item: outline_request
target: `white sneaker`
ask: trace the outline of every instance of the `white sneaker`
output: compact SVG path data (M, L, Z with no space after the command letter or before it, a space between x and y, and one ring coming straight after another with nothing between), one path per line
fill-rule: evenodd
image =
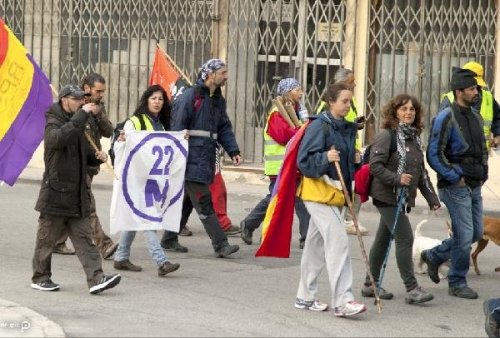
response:
M297 298L294 305L296 309L307 309L313 311L325 311L328 309L328 305L319 301L320 300L309 301L305 301L299 298Z
M354 225L354 223L351 219L351 221L344 221L345 227L347 234L354 235L356 235L356 229ZM368 234L368 230L364 227L358 222L358 227L362 236L364 236Z
M338 317L346 317L355 315L366 311L367 309L366 305L358 302L356 301L350 301L341 306L335 307L334 311L334 315Z

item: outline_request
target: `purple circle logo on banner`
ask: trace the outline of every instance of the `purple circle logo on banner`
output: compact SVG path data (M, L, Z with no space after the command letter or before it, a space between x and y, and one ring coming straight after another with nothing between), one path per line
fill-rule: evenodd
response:
M188 154L187 150L178 139L167 133L150 133L141 140L130 152L124 164L122 175L122 187L124 198L134 214L140 217L153 222L162 222L163 216L170 206L178 202L183 192L184 182L175 186L171 186L169 179L172 168L171 164L174 156L174 152L183 156L186 160ZM145 182L145 186L140 188L140 194L133 194L129 188L129 183L130 175L142 175L145 173L136 173L131 169L135 159L140 160L140 153L149 153L156 158ZM157 211L159 203L162 210L160 216L158 212L154 214L145 209L152 207ZM165 143L165 139L172 141ZM171 189L176 190L171 193ZM163 183L163 187L159 186Z

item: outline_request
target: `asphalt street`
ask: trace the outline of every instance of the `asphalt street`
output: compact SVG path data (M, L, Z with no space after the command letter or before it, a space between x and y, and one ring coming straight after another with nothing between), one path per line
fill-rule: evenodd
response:
M243 243L239 237L231 237L230 242L241 246L240 251L227 259L215 259L208 237L195 213L191 216L189 224L194 232L193 237L180 237L181 243L189 248L188 254L168 253L170 261L181 263L181 269L160 279L146 248L145 238L138 234L132 248L131 261L144 267L142 272L122 272L122 281L117 287L97 296L89 295L83 271L76 257L55 255L52 262L53 280L61 285L60 292L43 292L30 289L31 266L38 215L33 209L40 186L35 182L24 181L12 187L0 186L1 235L0 240L0 267L2 272L0 298L11 301L34 310L62 327L67 336L256 336L311 336L470 337L485 336L482 303L488 298L500 296L500 273L495 273L494 268L500 265L500 249L491 243L478 258L482 274L469 273L469 285L479 293L480 299L466 300L448 296L446 280L435 286L426 275L417 275L419 283L434 294L435 299L424 305L407 305L404 301L405 292L395 264L394 247L388 264L383 287L395 294L394 300L383 301L383 313L378 313L373 301L359 296L366 269L356 236L349 236L354 273L353 293L368 304L368 312L354 319L334 318L332 311L321 313L295 309L293 305L298 284L301 251L298 246L298 225L295 220L291 257L287 259L254 258L257 243L250 246ZM229 215L236 225L267 191L266 182L246 182L237 179L227 183L229 195ZM425 235L435 238L446 238L445 214L438 215L418 212L410 215L414 227L423 218L430 220L423 229ZM111 196L110 186L101 184L94 190L98 206L98 213L105 228L109 230L109 207ZM360 217L362 223L371 233L363 238L368 252L378 223L378 214L368 207L363 207ZM330 296L325 270L319 280L319 299L329 302ZM104 273L115 273L111 261L103 261ZM11 328L12 335L22 336L37 328L31 327L27 332L20 332L20 328ZM0 311L0 325L5 318ZM259 236L256 232L254 236L255 243Z

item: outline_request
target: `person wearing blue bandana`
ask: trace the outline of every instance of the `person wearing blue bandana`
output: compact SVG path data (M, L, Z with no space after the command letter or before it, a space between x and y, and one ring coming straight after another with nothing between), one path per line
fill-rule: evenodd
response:
M252 244L252 236L254 231L258 228L265 218L267 208L270 202L276 179L283 161L287 144L291 138L295 135L300 127L292 127L283 117L276 106L274 104L268 115L264 131L264 145L265 173L269 178L270 182L269 187L269 192L240 223L242 240L248 245ZM299 118L299 111L305 110L300 108L303 94L301 86L297 80L293 78L284 78L278 84L276 90L276 95L282 98L285 104L291 104ZM302 200L298 197L295 198L295 208L299 221L299 230L300 234L299 245L300 249L304 248L310 216ZM297 175L297 183L300 179L300 175Z
M187 89L174 101L171 122L171 131L187 130L189 135L189 153L187 161L185 176L185 192L189 197L205 229L211 240L216 257L225 258L239 250L239 245L230 245L226 235L220 225L214 210L209 185L213 182L215 174L216 148L218 142L229 155L235 165L240 165L242 161L239 150L226 109L226 102L222 94L221 88L227 82L227 70L226 65L221 59L210 59L202 65L195 85Z

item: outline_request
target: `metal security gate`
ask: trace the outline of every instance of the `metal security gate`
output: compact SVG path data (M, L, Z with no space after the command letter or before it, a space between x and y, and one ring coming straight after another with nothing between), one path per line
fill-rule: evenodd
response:
M144 0L4 0L0 2L0 15L31 53L51 80L53 85L57 88L68 83L78 84L83 76L91 71L101 73L107 81L108 88L107 105L112 122L120 121L130 114L137 104L141 94L147 86L157 41L192 80L196 77L197 70L204 61L210 58L212 31L212 1L204 0L168 0L164 1Z
M484 65L486 78L492 89L495 71L496 34L498 29L497 0L230 0L0 0L0 15L28 49L57 88L68 83L78 83L85 73L93 71L103 74L108 84L107 105L113 123L122 120L132 112L148 82L156 43L160 44L191 79L195 79L199 66L213 56L228 60L229 80L225 89L229 115L246 163L262 164L263 130L276 79L289 76L297 78L305 90L305 102L310 111L314 108L339 66L355 69L358 103L369 119L365 135L368 142L379 127L381 107L395 94L405 92L418 96L426 110L425 121L426 127L437 110L440 94L447 91L451 68L474 59Z
M366 135L369 140L378 129L380 124L380 113L384 104L397 93L408 93L417 97L422 103L426 113L424 123L426 127L423 139L426 144L428 127L439 106L440 95L448 91L452 66L460 66L472 59L482 64L485 70L485 79L492 89L494 75L496 34L497 30L496 1L490 0L392 0L372 1L370 12L369 45L366 85L366 115L370 117Z
M312 111L340 64L344 63L346 45L351 45L355 42L348 36L354 32L354 23L351 30L346 29L346 12L355 8L355 1L312 0L230 0L229 5L229 21L228 50L229 78L227 91L228 111L232 113L231 117L239 144L244 148L244 157L247 162L261 163L263 150L263 130L274 87L279 79L285 77L294 77L300 81L305 91L304 95L306 106Z

